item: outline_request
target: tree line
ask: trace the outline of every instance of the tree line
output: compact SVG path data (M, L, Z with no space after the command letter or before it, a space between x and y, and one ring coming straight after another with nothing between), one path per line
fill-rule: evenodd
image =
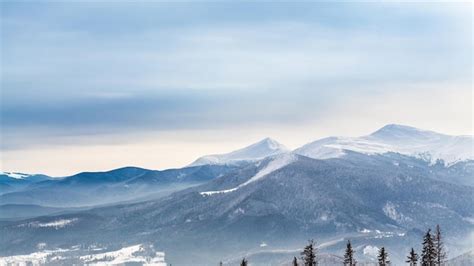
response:
M440 266L445 265L446 259L446 254L440 227L438 224L433 232L429 228L423 237L421 255L418 254L412 247L407 257L406 262L411 266L417 266L418 264L422 266ZM318 265L318 257L316 244L314 240L309 240L308 244L304 247L300 258L294 257L292 261L292 266L314 266ZM344 255L343 266L356 266L357 262L355 258L355 251L353 248L350 240L348 240ZM388 251L385 247L381 247L378 252L377 260L379 266L387 266L391 264ZM249 261L245 258L243 258L239 266L247 266Z

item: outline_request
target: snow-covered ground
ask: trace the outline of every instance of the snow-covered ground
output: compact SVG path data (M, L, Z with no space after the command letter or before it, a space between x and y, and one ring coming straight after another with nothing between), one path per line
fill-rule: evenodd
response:
M36 252L24 255L19 255L4 257L0 257L0 266L12 266L35 265L33 266L40 265L44 265L50 262L62 259L62 254L71 251L75 251L75 249L57 249L55 250L43 250Z
M127 263L138 263L143 265L166 266L165 257L165 252L157 252L153 250L152 246L148 246L140 244L138 245L129 246L118 250L84 255L82 251L77 248L49 250L43 250L29 254L4 257L0 257L0 266L46 265L55 262L62 264L68 264L68 261L73 261L77 264L77 259L86 265L123 265ZM83 255L77 255L82 253Z
M102 253L83 256L80 257L81 260L89 265L120 265L126 263L132 262L139 263L146 265L166 266L166 263L164 259L165 254L162 252L156 252L153 258L137 254L141 252L145 252L144 245L135 245L133 246L126 247L119 250Z

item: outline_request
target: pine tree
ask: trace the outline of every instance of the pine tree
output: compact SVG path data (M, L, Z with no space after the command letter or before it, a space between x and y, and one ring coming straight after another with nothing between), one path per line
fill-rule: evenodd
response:
M315 244L313 240L309 240L309 242L308 244L301 253L304 266L313 266L317 265L316 258L316 249Z
M388 259L388 254L383 246L379 251L378 258L378 260L379 266L386 266L390 264L390 261Z
M418 254L414 251L413 247L407 257L406 263L409 263L410 266L416 266L418 261Z
M444 245L442 239L440 227L438 224L436 227L434 238L433 241L436 255L436 259L435 261L438 266L444 265L446 258L446 254L444 250Z
M240 264L240 266L247 266L248 265L248 261L244 258L243 258Z
M354 258L354 251L352 247L351 242L348 240L344 256L344 265L347 266L355 266L356 264L356 262Z
M424 266L434 266L436 262L436 250L434 244L433 237L431 234L431 229L428 229L428 230L424 237L423 242L423 247L421 257L421 265Z
M298 266L297 258L295 256L292 262L292 266Z

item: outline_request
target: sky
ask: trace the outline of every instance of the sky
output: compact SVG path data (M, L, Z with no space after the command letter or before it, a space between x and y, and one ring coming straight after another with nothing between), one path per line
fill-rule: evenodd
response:
M138 3L111 1L99 2L23 2L3 1L1 5L1 74L1 102L0 170L64 176L83 171L98 171L127 166L161 169L185 166L201 155L227 152L247 145L269 136L293 149L308 142L331 135L356 136L369 134L386 124L397 123L454 135L473 135L472 50L472 3L314 3L186 2L172 3L147 1Z

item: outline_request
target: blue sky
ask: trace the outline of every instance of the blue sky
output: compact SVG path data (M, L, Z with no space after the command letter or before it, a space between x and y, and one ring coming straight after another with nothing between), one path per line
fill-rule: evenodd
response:
M82 170L99 170L128 165L161 168L182 166L201 154L230 150L270 135L291 147L328 135L360 135L369 133L388 123L401 123L452 134L472 134L472 9L470 4L326 3L170 3L147 2L61 3L1 2L1 59L2 169L12 171L35 172L63 175Z

